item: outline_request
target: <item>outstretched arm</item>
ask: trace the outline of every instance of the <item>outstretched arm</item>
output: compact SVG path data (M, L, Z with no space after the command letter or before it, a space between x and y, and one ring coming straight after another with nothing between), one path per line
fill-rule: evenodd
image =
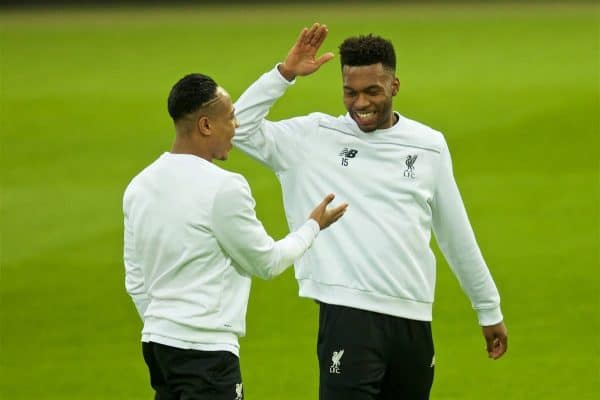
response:
M328 52L316 59L317 52L327 36L328 30L326 26L318 23L314 23L311 28L304 28L301 32L296 42L290 50L284 62L279 65L279 71L288 81L292 81L297 76L303 76L311 74L319 69L325 63L334 57L334 53Z
M315 23L311 28L304 28L284 61L275 68L264 74L243 93L235 104L236 116L240 126L236 130L236 134L233 140L234 145L252 157L266 165L274 171L282 171L299 162L305 155L302 143L310 133L315 131L318 121L315 117L307 116L297 117L275 122L267 121L266 117L271 107L285 92L293 83L295 77L313 73L333 57L333 53L326 53L317 59L316 55L327 35L327 26Z
M334 198L333 194L326 196L311 213L308 220L296 230L290 233L283 239L276 241L269 236L262 224L257 218L254 209L255 203L246 180L241 176L235 175L224 182L215 197L212 215L212 228L221 247L236 263L240 267L248 273L266 279L270 279L284 272L290 264L295 262L309 249L320 230L325 229L342 217L347 207L346 203L333 207L328 207Z

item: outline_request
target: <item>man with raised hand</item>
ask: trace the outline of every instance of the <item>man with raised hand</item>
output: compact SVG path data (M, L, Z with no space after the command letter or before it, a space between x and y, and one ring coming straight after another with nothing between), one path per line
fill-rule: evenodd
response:
M163 154L134 178L125 191L123 203L125 232L124 241L124 257L126 272L126 287L143 321L142 341L144 359L149 369L151 384L159 400L182 399L207 400L241 400L243 396L238 337L245 335L245 318L252 275L267 279L277 276L311 247L318 233L339 219L345 212L347 204L328 209L334 194L327 196L294 231L279 241L273 241L254 214L255 203L246 180L241 175L221 169L212 163L213 159L225 160L232 147L231 140L238 125L230 95L205 74L191 74L184 77L173 86L168 99L168 111L174 122L176 134L171 150ZM307 206L306 215L313 206Z
M499 294L477 244L453 175L449 149L442 134L393 110L393 99L401 86L395 74L396 60L393 45L388 40L372 35L347 38L340 46L343 98L348 113L338 117L316 113L273 122L265 119L271 107L300 76L310 75L335 56L331 53L316 55L328 32L326 26L317 23L303 30L284 61L262 76L245 91L235 105L239 124L233 144L273 170L281 183L287 219L292 229L301 225L306 204L325 188L331 188L353 206L334 231L322 233L319 242L294 265L301 296L315 299L320 306L317 352L320 366L320 400L429 399L435 362L431 325L436 269L435 258L429 244L432 230L440 247L476 311L485 338L489 358L498 359L507 350L507 334L501 311Z

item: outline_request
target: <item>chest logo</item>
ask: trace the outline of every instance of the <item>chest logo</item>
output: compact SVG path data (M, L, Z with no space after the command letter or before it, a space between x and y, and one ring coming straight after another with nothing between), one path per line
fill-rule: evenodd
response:
M348 166L348 159L350 159L355 158L358 152L359 151L355 149L345 148L338 154L341 158L341 165L344 166Z
M416 176L415 171L415 167L414 165L416 161L418 156L416 154L414 155L409 155L406 159L405 164L407 168L404 171L403 176L409 178L414 179Z

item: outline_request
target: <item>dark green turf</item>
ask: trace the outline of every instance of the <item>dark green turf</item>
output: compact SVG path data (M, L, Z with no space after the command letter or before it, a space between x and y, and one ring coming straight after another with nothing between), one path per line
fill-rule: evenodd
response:
M591 399L599 392L598 177L599 106L598 101L598 7L586 6L502 6L342 7L142 9L0 13L1 245L0 398L14 399L149 399L151 395L139 349L140 322L123 288L121 194L130 178L169 147L173 133L164 102L171 85L183 74L194 71L208 73L237 97L256 77L282 59L302 26L318 20L331 26L324 50L335 51L341 39L353 34L375 32L394 40L402 89L394 104L401 113L444 131L453 154L456 174L481 247L500 289L510 335L510 352L501 361L488 361L475 316L444 261L440 261L434 327L437 367L432 399ZM242 365L247 399L304 400L317 398L315 339L317 316L314 303L296 296L297 286L289 272L273 282L254 281L248 316L248 336L242 340ZM338 59L333 61L317 74L300 80L273 109L272 117L280 118L318 110L336 114L343 113ZM278 184L272 174L235 150L224 167L244 173L257 197L257 212L275 238L287 233Z

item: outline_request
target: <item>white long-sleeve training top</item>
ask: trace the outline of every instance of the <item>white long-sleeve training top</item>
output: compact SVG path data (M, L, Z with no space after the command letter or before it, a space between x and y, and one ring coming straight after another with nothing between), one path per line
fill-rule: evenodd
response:
M131 181L125 192L123 202L125 232L124 241L124 258L126 273L126 289L131 296L144 323L142 341L150 341L180 348L215 351L224 350L239 355L238 337L245 335L245 319L252 274L266 279L279 275L311 246L319 231L318 223L311 219L297 224L298 229L277 242L271 238L256 217L254 209L255 203L246 180L241 175L229 172L195 155L165 153ZM310 205L305 214L311 211Z
M236 146L274 171L282 186L285 211L291 229L301 225L306 207L316 201L322 193L335 192L338 200L349 203L347 214L331 229L322 233L320 239L295 265L295 274L299 284L300 295L328 303L347 306L417 320L431 321L436 273L435 260L430 244L432 228L440 247L477 313L480 325L491 325L502 321L499 294L479 249L454 178L449 150L442 134L424 125L395 113L399 120L393 127L366 133L361 131L349 115L337 117L319 113L273 122L265 119L271 107L293 82L287 82L275 68L260 78L246 90L235 104L236 115L240 125L233 142Z

